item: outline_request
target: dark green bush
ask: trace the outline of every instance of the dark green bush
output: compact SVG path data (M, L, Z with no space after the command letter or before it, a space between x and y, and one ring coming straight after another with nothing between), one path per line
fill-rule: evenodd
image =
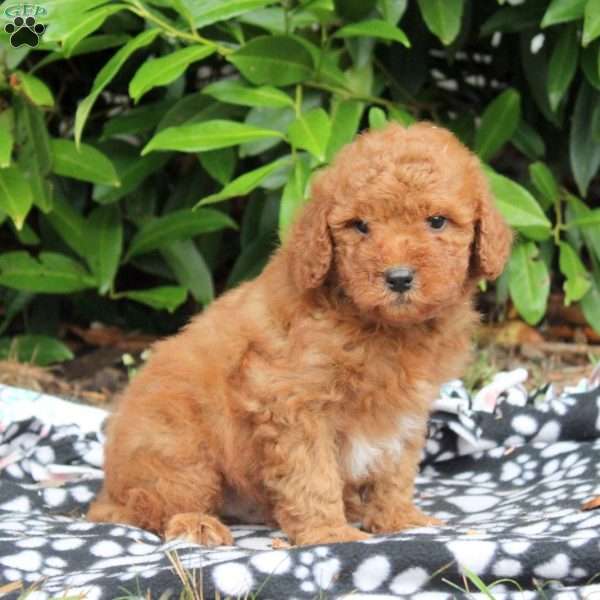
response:
M535 325L544 317L550 287L563 288L565 303L580 302L588 322L600 332L600 222L598 169L600 165L600 4L595 0L534 0L520 1L408 0L49 0L33 5L12 5L9 0L0 7L6 24L17 14L33 14L46 28L37 47L12 47L3 32L0 72L0 189L1 226L0 291L4 304L0 333L54 334L63 320L101 320L165 333L177 327L192 310L211 301L216 293L258 273L299 206L306 201L309 178L360 130L394 120L406 125L416 119L430 119L450 128L486 162L490 183L502 212L519 234L508 268L495 288L500 304L509 296L524 320Z

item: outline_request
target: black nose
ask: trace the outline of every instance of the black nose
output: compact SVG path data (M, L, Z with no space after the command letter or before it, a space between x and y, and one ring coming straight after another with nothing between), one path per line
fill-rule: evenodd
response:
M414 270L406 267L393 267L385 271L385 280L387 285L392 291L402 293L408 291L412 286L414 278Z

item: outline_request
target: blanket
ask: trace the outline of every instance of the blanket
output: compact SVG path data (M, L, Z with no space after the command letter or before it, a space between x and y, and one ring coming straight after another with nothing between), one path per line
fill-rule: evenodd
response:
M16 598L26 590L28 600L64 597L89 599L142 598L179 599L184 586L195 587L198 598L312 599L321 598L441 600L464 596L465 591L476 592L479 580L491 587L496 600L600 598L600 538L600 509L594 510L600 491L600 383L590 379L557 396L549 385L528 395L522 384L527 375L521 370L499 374L491 384L472 397L458 381L443 386L433 414L417 488L416 502L423 510L446 521L444 526L417 529L373 538L363 542L286 548L282 532L262 526L232 525L236 546L208 548L180 541L166 543L154 534L122 524L93 524L84 519L86 508L101 484L104 411L31 392L0 385L0 597Z

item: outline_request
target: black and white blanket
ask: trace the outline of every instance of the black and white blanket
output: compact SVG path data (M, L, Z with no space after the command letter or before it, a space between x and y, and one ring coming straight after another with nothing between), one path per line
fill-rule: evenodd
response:
M476 592L476 587L463 575L474 573L488 585L504 580L493 587L494 599L548 598L564 600L600 597L600 510L582 510L582 505L600 495L600 388L597 381L583 381L576 389L557 397L549 387L527 396L521 384L526 374L520 371L502 374L472 399L457 381L444 386L431 423L424 464L417 484L419 506L447 523L443 527L423 528L357 543L291 548L281 547L282 532L258 526L232 526L237 545L210 549L182 542L163 543L160 538L142 530L118 524L92 524L81 518L102 480L102 411L0 385L0 598L15 598L29 589L28 600L64 597L111 600L118 598L179 599L183 585L175 567L181 566L206 598L304 599L319 598L440 600L464 596L454 586Z

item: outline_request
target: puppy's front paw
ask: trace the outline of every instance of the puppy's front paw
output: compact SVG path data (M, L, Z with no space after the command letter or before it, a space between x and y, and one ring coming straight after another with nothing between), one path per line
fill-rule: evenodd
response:
M408 529L421 527L440 526L445 524L441 520L423 513L421 510L414 506L401 507L389 514L380 513L375 515L371 515L366 517L363 524L366 529L373 533L391 533Z
M371 535L349 525L335 527L322 527L316 528L299 533L295 536L294 541L295 545L326 544L359 541L370 539Z
M206 514L188 513L182 513L173 516L168 522L165 531L165 539L168 540L178 538L197 544L209 546L230 545L234 544L233 538L228 528L216 518Z

